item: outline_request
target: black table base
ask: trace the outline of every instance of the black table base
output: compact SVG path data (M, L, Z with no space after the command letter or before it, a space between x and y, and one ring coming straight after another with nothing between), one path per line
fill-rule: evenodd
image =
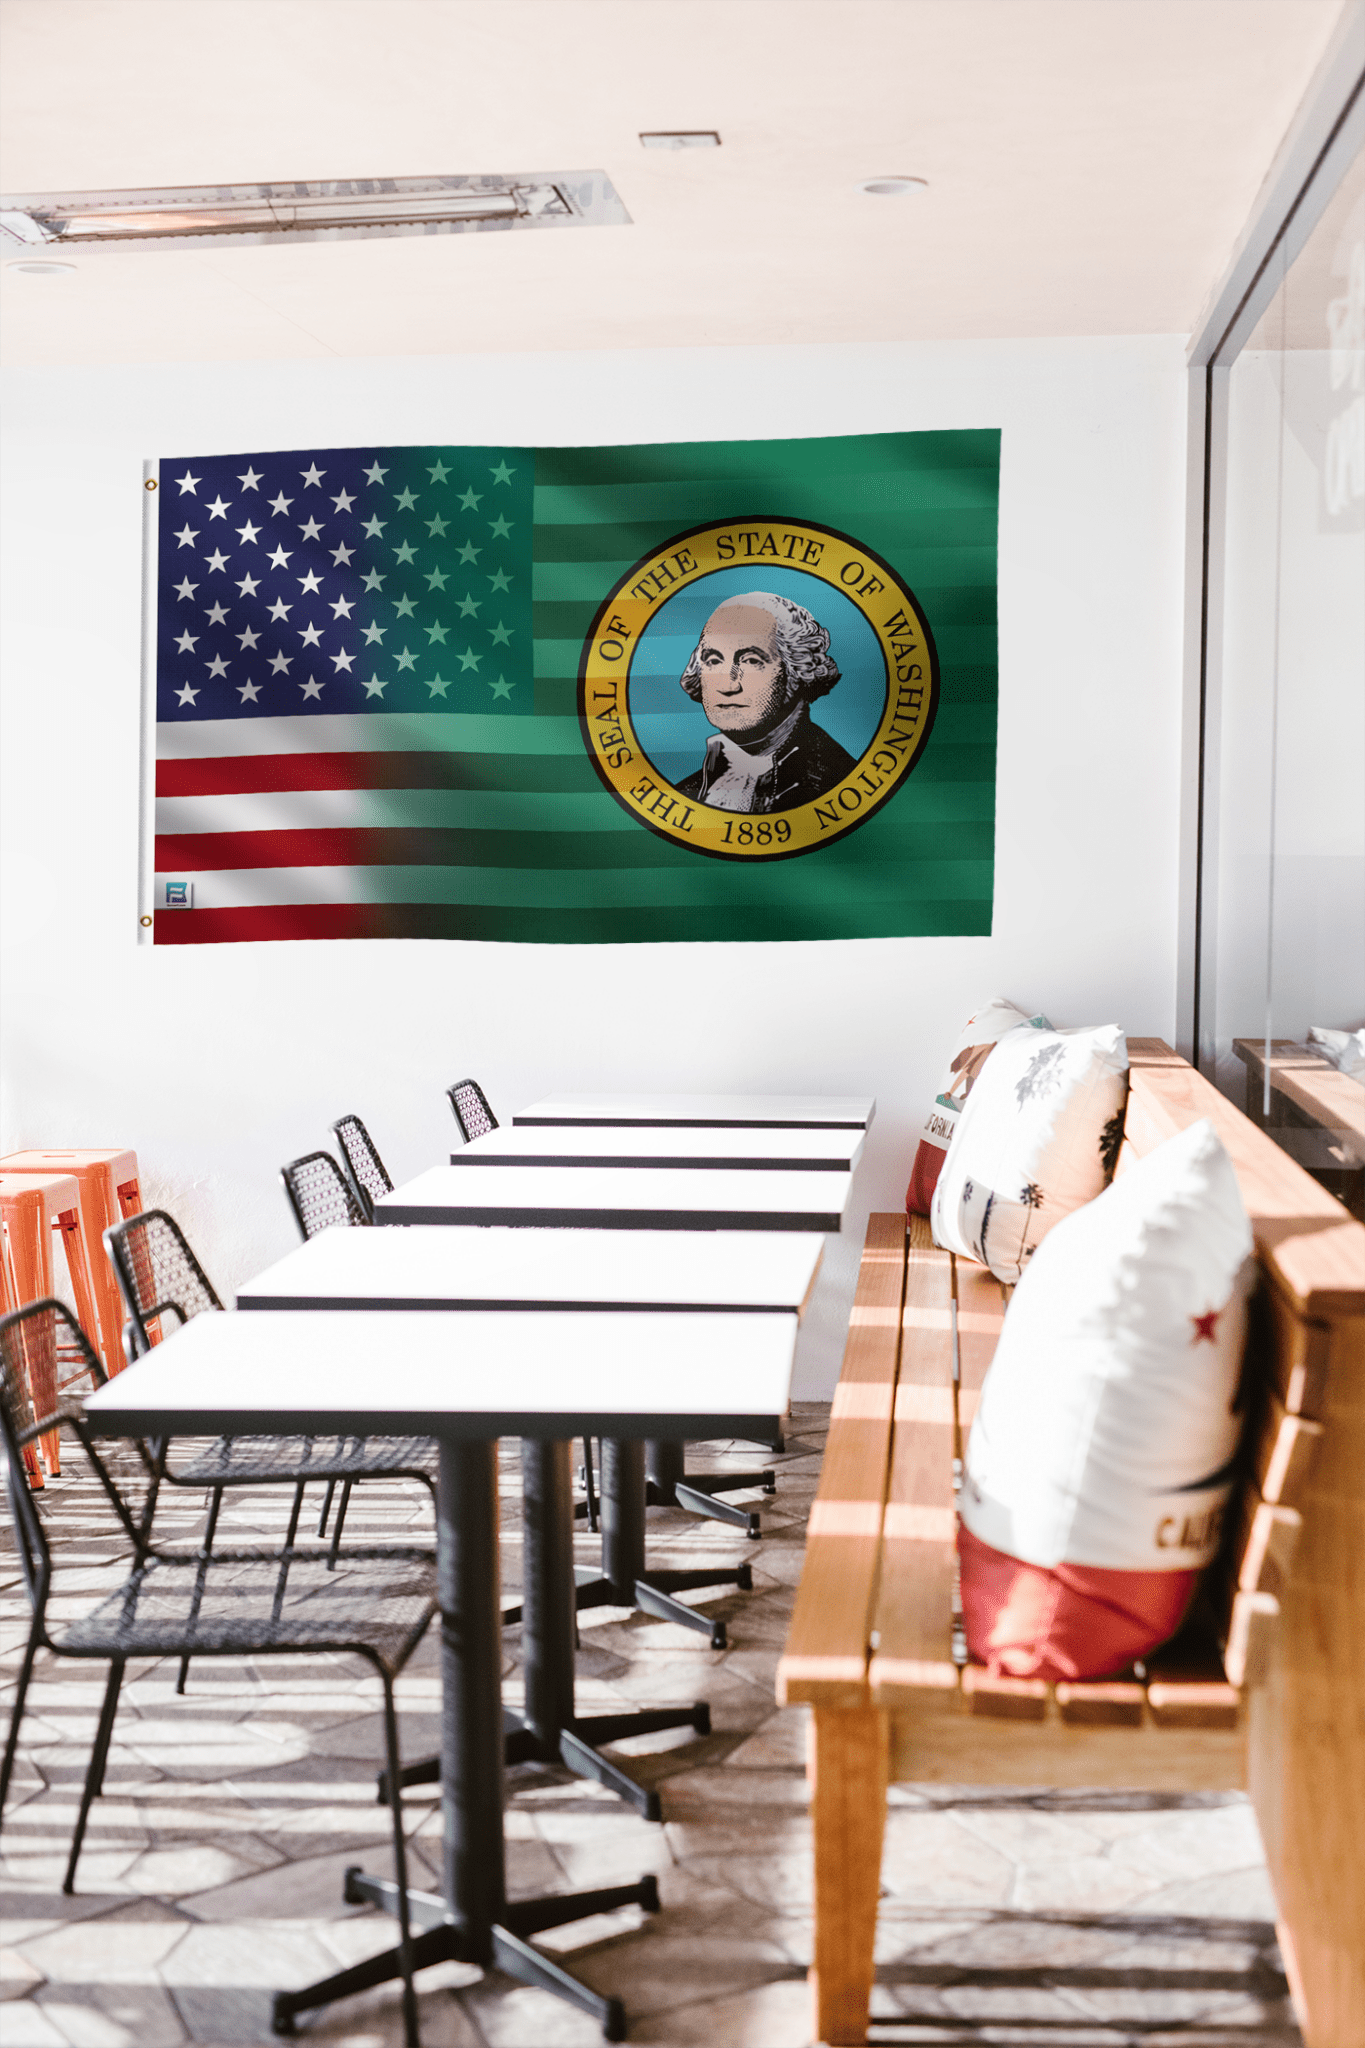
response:
M656 1878L649 1874L637 1883L504 1905L502 1923L491 1928L491 1966L518 1981L546 1990L587 2012L600 2023L606 2041L622 2042L627 2034L622 2000L593 1992L527 1939L531 1934L632 1903L651 1913L660 1910ZM278 2035L294 2035L297 2015L400 1977L400 1952L396 1947L339 1972L299 1992L274 1995L271 2028ZM408 1892L413 1970L450 1960L488 1965L435 1894ZM348 1904L373 1904L396 1917L399 1911L398 1885L352 1867L346 1871L343 1897ZM409 2035L409 2048L417 2048L414 2035Z
M608 1787L651 1821L662 1817L657 1793L638 1784L624 1767L601 1754L601 1746L637 1735L689 1726L698 1734L710 1734L710 1706L702 1700L683 1706L584 1716L575 1710L576 1609L588 1604L625 1604L610 1578L575 1572L572 1555L573 1508L569 1444L523 1440L523 1650L525 1705L520 1727L509 1735L508 1755L557 1762ZM605 1516L619 1477L604 1455L603 1499Z
M625 2014L620 2000L595 1993L529 1940L537 1932L632 1903L651 1913L659 1908L656 1877L649 1873L631 1884L509 1903L506 1896L503 1820L505 1730L500 1695L501 1660L496 1444L442 1440L437 1508L442 1704L441 1779L443 1882L441 1895L407 1892L413 1969L449 1959L499 1971L561 1997L597 2019L607 2041L625 2039ZM296 2015L399 1977L403 1966L397 1947L298 1991L276 1994L271 2022L276 2033L292 2034ZM399 1885L353 1868L346 1875L344 1897L348 1903L371 1902L401 1918ZM418 2048L415 2012L405 2005L406 2048ZM567 1484L567 1445L561 1460Z
M523 1624L525 1712L503 1708L504 1759L507 1764L535 1761L560 1764L607 1787L652 1822L662 1818L658 1792L639 1784L624 1766L600 1753L603 1746L635 1736L686 1726L702 1737L711 1731L709 1702L586 1716L576 1713L574 1696L575 1610L594 1605L640 1606L671 1620L682 1614L714 1635L725 1625L707 1621L654 1583L661 1578L694 1583L753 1583L747 1566L716 1574L653 1574L629 1577L638 1564L634 1548L620 1542L618 1525L612 1523L612 1562L623 1575L621 1583L603 1573L574 1569L572 1553L573 1506L569 1444L525 1439L521 1445L523 1501L523 1603L513 1613ZM620 1481L626 1480L625 1521L631 1522L631 1490L642 1490L641 1445L618 1447L631 1455L619 1462L604 1451L604 1500L620 1501ZM431 1756L402 1768L404 1786L436 1781L440 1774L439 1759ZM378 1779L379 1800L388 1802L387 1774Z
M575 1569L572 1564L572 1499L567 1446L522 1439L525 1598L522 1603L500 1610L502 1625L523 1624L527 1685L527 1716L504 1713L504 1761L510 1764L528 1761L555 1762L606 1785L652 1821L660 1818L657 1796L639 1786L621 1766L597 1753L600 1745L689 1723L699 1735L711 1732L708 1703L615 1716L577 1717L573 1710L573 1612L600 1606L632 1607L707 1635L712 1649L727 1647L727 1626L673 1596L685 1590L732 1584L745 1591L753 1589L750 1565L682 1571L648 1570L645 1557L646 1445L603 1439L600 1499L602 1570ZM570 1607L566 1639L561 1619L550 1619L554 1596L534 1624L530 1616L531 1588L538 1578L564 1591ZM403 1766L400 1782L406 1787L439 1780L440 1759L431 1755ZM532 1706L536 1661L541 1654L557 1674L542 1697L555 1703L543 1709ZM388 1803L387 1774L378 1774L377 1798Z
M678 1506L690 1512L744 1529L750 1540L762 1537L760 1515L715 1497L730 1492L759 1488L768 1496L776 1493L775 1475L772 1469L724 1472L704 1475L686 1473L684 1444L673 1441L649 1441L646 1446L646 1505Z
M707 1616L672 1596L686 1590L732 1584L743 1590L752 1590L752 1573L749 1565L684 1571L647 1569L645 1550L645 1508L648 1500L645 1443L602 1439L600 1509L602 1544L602 1574L578 1581L576 1598L579 1609L603 1604L632 1607L709 1636L712 1649L727 1647L726 1623Z
M758 1540L762 1533L759 1515L715 1497L726 1493L756 1489L770 1495L776 1493L775 1474L770 1468L705 1475L688 1474L685 1463L685 1445L671 1441L648 1441L646 1445L646 1505L679 1506L686 1511L742 1528L751 1539ZM574 1504L574 1517L587 1520L594 1534L599 1527L598 1506L593 1481L590 1440L585 1438L585 1463L581 1470L587 1498ZM778 1454L785 1450L785 1441L780 1434L765 1447Z

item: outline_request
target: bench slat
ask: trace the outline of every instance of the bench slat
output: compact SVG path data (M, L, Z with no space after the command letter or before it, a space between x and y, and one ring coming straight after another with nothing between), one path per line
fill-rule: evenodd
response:
M1260 1591L1239 1591L1233 1602L1225 1660L1229 1683L1241 1689L1263 1684L1269 1676L1281 1614L1280 1603L1274 1595Z
M1165 1681L1148 1679L1147 1700L1152 1719L1158 1728L1184 1728L1233 1729L1238 1725L1242 1701L1237 1687L1223 1679Z
M1176 1636L1144 1659L1149 1717L1158 1729L1234 1729L1241 1721L1241 1702L1237 1688L1226 1678L1221 1643L1222 1630L1215 1591L1206 1584L1196 1596L1193 1608Z
M1296 1507L1305 1491L1323 1431L1321 1424L1288 1412L1277 1392L1269 1391L1253 1455L1253 1469L1262 1499L1274 1505Z
M893 1705L908 1692L929 1686L955 1691L959 1677L952 1659L952 1600L956 1554L956 1531L952 1473L955 1437L952 1274L949 1260L915 1233L907 1252L902 1341L888 1491L883 1527L883 1567L875 1613L875 1648L868 1673L872 1699L879 1706Z
M1070 1726L1141 1727L1144 1718L1145 1688L1141 1683L1118 1680L1078 1682L1060 1682L1053 1688L1061 1720Z
M1048 1703L1052 1688L1047 1681L994 1674L972 1663L963 1671L962 1688L970 1714L992 1719L1042 1721L1047 1718Z
M806 1555L791 1625L777 1680L779 1702L851 1707L867 1704L867 1655L879 1570L881 1527L890 1455L894 1394L899 1357L905 1269L906 1223L902 1214L875 1213L870 1216L840 1380L816 1498L808 1526Z
M958 1456L964 1456L984 1380L1003 1324L1008 1293L986 1267L957 1256L953 1260L956 1307L958 1366L957 1400L959 1429Z
M1302 1527L1302 1518L1295 1509L1266 1503L1246 1490L1239 1505L1240 1531L1234 1550L1237 1592L1263 1592L1278 1596L1286 1585Z
M1330 1327L1301 1317L1277 1287L1267 1284L1258 1300L1269 1328L1261 1334L1268 1339L1269 1355L1265 1362L1267 1377L1288 1413L1318 1420L1322 1416L1328 1382L1330 1348Z

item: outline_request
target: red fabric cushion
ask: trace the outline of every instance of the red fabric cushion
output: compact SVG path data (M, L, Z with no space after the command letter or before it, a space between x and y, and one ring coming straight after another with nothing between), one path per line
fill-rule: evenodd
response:
M906 1195L906 1213L928 1216L934 1191L946 1154L946 1141L940 1144L927 1137L920 1138Z
M961 1524L958 1539L965 1632L970 1658L998 1675L1053 1680L1097 1679L1114 1675L1170 1638L1179 1627L1200 1576L1196 1571L1128 1571L1064 1564L1048 1568L1023 1563L979 1540Z

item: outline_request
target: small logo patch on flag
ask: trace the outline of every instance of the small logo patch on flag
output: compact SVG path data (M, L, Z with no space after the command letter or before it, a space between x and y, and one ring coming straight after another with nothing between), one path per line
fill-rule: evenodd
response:
M192 881L185 879L167 879L160 884L158 908L172 909L193 908L194 885Z

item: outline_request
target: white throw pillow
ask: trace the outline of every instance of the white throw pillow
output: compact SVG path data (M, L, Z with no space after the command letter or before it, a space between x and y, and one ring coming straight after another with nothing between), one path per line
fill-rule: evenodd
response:
M1159 1147L1056 1229L1037 1253L1011 1301L971 1433L961 1503L962 1520L974 1536L1009 1556L1043 1568L1069 1564L1124 1571L1186 1571L1206 1565L1218 1549L1243 1418L1235 1412L1246 1329L1246 1302L1254 1272L1251 1229L1230 1159L1207 1118Z
M1310 1044L1343 1073L1359 1081L1365 1081L1365 1029L1349 1032L1321 1027L1309 1027L1308 1038Z
M1049 1030L1049 1021L1040 1014L1031 1018L1006 999L994 998L971 1016L954 1044L950 1061L921 1132L906 1197L907 1213L930 1214L934 1188L961 1111L973 1084L995 1044L1005 1033L1025 1025Z
M1121 1143L1128 1084L1126 1035L1118 1025L1082 1030L1040 1031L1027 1024L1004 1035L984 1063L965 1104L936 1184L930 1214L936 1244L986 1264L1003 1282L1017 1281L1039 1242L1064 1216L1101 1193L1111 1179Z

